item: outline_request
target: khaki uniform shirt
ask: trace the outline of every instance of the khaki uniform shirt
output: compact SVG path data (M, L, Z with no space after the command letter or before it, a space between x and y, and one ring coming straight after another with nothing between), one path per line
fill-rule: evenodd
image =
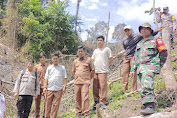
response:
M26 71L22 77L21 79L22 70L18 77L15 84L14 91L12 92L19 93L19 95L31 95L31 96L35 95L39 95L40 93L40 87L39 80L37 77L36 79L35 72L29 72L27 68ZM36 92L35 89L35 81L36 83Z
M91 71L94 70L94 66L92 65L92 61L90 57L85 57L81 60L78 58L74 60L72 67L72 73L73 71L75 75L75 79L74 84L90 84L91 80Z
M40 88L44 88L45 76L46 71L48 66L49 65L45 63L43 66L41 63L37 64L35 67L35 71L37 72L38 78L40 82Z

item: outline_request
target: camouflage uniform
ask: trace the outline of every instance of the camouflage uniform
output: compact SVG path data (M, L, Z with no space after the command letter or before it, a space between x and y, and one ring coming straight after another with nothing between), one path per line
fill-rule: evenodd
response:
M145 40L141 40L137 45L135 55L134 57L132 66L131 71L135 72L136 71L137 71L138 79L138 89L142 98L142 104L144 104L152 102L156 103L154 92L154 78L155 74L159 74L160 72L160 68L162 67L166 60L167 56L167 50L163 42L160 38L156 39L152 36L149 37L149 38Z

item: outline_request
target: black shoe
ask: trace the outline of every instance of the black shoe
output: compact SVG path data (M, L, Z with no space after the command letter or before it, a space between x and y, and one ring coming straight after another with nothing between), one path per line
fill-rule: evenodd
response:
M96 105L100 103L97 101L96 100L93 106L93 110L96 110Z
M141 114L144 115L149 115L155 113L155 106L153 102L149 103L144 104L145 107L142 111L141 109Z

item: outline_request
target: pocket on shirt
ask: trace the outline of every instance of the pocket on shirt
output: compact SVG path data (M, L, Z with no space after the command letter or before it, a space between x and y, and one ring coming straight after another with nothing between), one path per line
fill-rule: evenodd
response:
M23 76L21 82L28 82L28 77L25 76L24 78Z
M84 69L88 69L89 68L89 64L83 64Z
M148 46L146 50L147 52L147 56L155 55L156 54L155 49L156 48L152 45L153 46Z

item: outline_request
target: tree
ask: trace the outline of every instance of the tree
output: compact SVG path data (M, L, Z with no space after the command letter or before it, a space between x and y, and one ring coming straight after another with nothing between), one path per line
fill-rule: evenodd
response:
M28 51L31 56L35 59L36 59L39 54L39 53L44 52L48 55L54 52L59 50L61 52L67 54L75 52L75 51L77 44L77 35L73 30L72 22L71 20L71 16L64 10L66 9L68 5L67 5L64 0L63 2L59 1L57 4L53 1L49 2L48 6L44 7L43 7L42 3L38 0L23 0L19 6L19 13L21 16L22 21L21 30L19 36L20 41L22 46L26 46L27 43L29 45L29 49Z
M177 90L177 83L174 76L172 69L171 58L171 50L170 35L169 26L166 26L162 31L162 38L167 48L168 52L168 56L165 65L164 63L164 67L163 67L161 72L165 82L167 92L170 93L168 92L173 92Z
M112 35L112 39L119 40L121 40L126 36L124 30L125 25L126 24L122 23L120 24L119 24L116 26Z
M7 3L7 0L0 0L0 3L1 9L5 10L5 3Z
M106 37L107 31L107 27L108 27L107 23L104 22L104 21L100 21L97 23L92 27L91 28L86 30L88 34L88 40L93 43L97 40L95 39L100 35L104 35L102 36Z

